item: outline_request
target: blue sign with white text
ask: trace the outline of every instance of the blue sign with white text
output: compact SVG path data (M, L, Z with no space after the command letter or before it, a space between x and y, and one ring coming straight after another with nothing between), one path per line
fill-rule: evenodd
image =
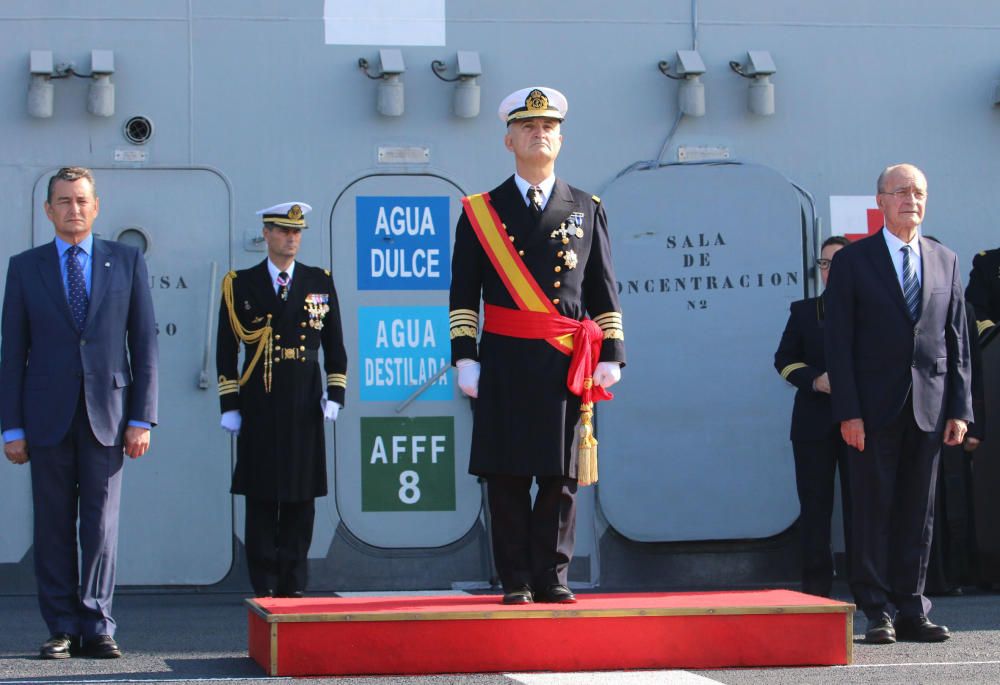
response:
M359 290L445 290L449 287L450 271L449 196L356 196L357 268Z
M447 306L405 306L391 307L359 307L358 314L359 349L362 379L359 398L364 401L404 401L441 369L450 366L449 316ZM449 373L445 372L435 383L419 396L418 400L452 400L454 395Z

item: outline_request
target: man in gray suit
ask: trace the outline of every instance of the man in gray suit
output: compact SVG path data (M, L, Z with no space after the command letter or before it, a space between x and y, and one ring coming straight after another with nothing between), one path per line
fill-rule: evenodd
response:
M77 653L99 658L116 658L122 654L113 637L116 625L111 613L114 586L123 452L136 459L148 450L151 426L157 422L157 340L147 269L142 255L135 247L93 238L92 227L100 209L93 175L88 169L73 167L60 169L49 181L45 213L55 228L55 240L10 258L3 304L0 356L0 417L6 458L16 465L30 462L34 518L34 559L40 609L51 635L41 648L41 658L65 658Z
M929 642L947 640L949 631L926 618L931 604L923 595L930 548L936 480L941 444L961 445L971 417L969 342L957 255L945 247L920 236L927 196L925 174L910 164L886 167L877 182L877 202L885 217L884 230L843 248L833 261L826 296L826 351L834 421L838 421L848 449L852 515L850 584L857 603L868 619L866 642L881 644L904 640Z

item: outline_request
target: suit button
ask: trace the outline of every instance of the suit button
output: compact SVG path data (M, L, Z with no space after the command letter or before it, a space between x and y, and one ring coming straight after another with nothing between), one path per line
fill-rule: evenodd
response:
M524 250L519 250L518 254L521 256L524 256L525 253Z
M280 340L281 338L280 334L276 334L278 335L275 335L275 340Z
M301 334L300 336L300 340L304 340L306 339L306 335L305 334Z
M555 255L559 258L563 257L563 251L558 251Z
M561 272L561 266L555 266L553 270L557 273Z
M560 300L559 298L553 298L552 301L553 304L559 304Z
M307 325L305 321L301 322L300 323L300 327L305 328L306 326Z
M307 348L303 345L299 347L300 351L305 351L306 349Z
M511 235L509 238L510 242L514 242L515 241L515 237Z
M275 345L274 348L276 350L280 350L282 349L280 345Z
M560 281L556 281L553 283L553 287L557 288L561 287L561 283Z

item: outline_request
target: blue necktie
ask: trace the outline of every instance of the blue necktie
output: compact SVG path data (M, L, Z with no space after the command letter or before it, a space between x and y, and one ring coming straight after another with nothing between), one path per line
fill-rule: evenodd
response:
M79 246L75 245L68 248L66 266L68 294L68 300L72 315L78 329L82 331L86 320L89 303L83 269L79 262L77 256L82 250Z
M900 248L903 253L902 270L903 274L902 279L903 294L912 320L917 320L919 316L920 302L920 285L918 281L914 261L912 257L912 249L908 244Z

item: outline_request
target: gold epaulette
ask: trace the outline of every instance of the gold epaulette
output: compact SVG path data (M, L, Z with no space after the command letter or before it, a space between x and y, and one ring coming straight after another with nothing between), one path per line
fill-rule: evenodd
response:
M328 269L324 269L324 272L327 277L331 276L331 271Z
M245 385L262 355L264 356L264 379L265 392L270 392L272 375L272 328L270 324L272 315L268 314L264 325L260 328L252 331L243 327L237 315L234 303L233 281L236 277L235 271L230 271L223 280L222 287L223 300L226 306L230 325L234 335L248 347L254 343L258 346L243 375L238 382L239 387Z
M479 315L477 311L470 309L456 309L450 311L450 339L454 339L458 337L472 337L474 340L478 334Z
M797 362L790 364L783 368L780 373L783 379L788 380L788 376L793 372L799 369L807 367L807 364L800 362Z
M986 319L988 320L977 320L977 329L980 336L987 330L995 325L994 321Z
M622 314L619 312L608 312L593 317L594 322L598 324L603 332L603 339L618 340L624 341L624 336L622 322Z
M592 195L592 199L596 204L600 204L601 202L601 198L595 195Z
M346 374L338 373L331 373L327 375L327 385L346 389L346 381L347 379Z
M981 251L977 254L980 256L985 256L986 254L986 252L985 251Z

